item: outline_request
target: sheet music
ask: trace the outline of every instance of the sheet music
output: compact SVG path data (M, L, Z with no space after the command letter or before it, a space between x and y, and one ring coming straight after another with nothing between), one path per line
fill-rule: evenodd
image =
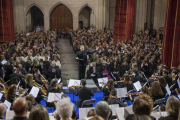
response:
M68 87L67 86L63 86L62 89L68 89Z
M167 83L166 87L165 87L167 92L170 97L171 93L171 92Z
M54 100L58 100L57 101L61 99L62 93L54 93L55 95Z
M119 107L121 108L116 108L116 113L118 117L119 120L125 120L124 115L124 107Z
M109 105L109 108L111 108L112 112L113 117L115 114L116 116L116 108L119 108L119 104L112 104L114 105Z
M180 95L178 95L179 100L180 99Z
M94 109L94 107L91 107L87 108L79 108L79 119L86 118L87 118L87 116L88 112L92 109Z
M33 86L29 94L34 95L32 96L36 98L38 94L40 89L34 86Z
M117 98L128 97L126 96L127 94L127 88L125 86L124 88L120 88L116 89L117 91Z
M1 63L4 65L4 63L5 65L7 61L3 60Z
M107 83L108 81L108 77L103 77L105 78L98 78L98 82L100 87L102 87L102 83L101 85L102 81L103 83Z
M152 116L156 118L156 120L158 120L161 116L160 112L152 112L151 115Z
M160 112L160 115L164 117L168 115L166 111L162 112Z
M78 80L70 79L68 85L68 87L75 86L80 86L81 80Z
M15 114L13 110L9 110L11 111L7 111L6 114L6 120L12 120ZM29 119L29 116L30 112L27 112L27 116Z
M142 87L139 81L136 82L132 84L134 85L134 86L137 91L139 91Z
M0 101L2 99L3 93L0 92Z
M55 97L55 94L54 93L50 93L48 94L48 98L47 102L53 102Z
M59 84L61 81L61 77L58 81Z
M4 103L7 107L7 111L9 111L11 107L11 103L9 101L5 100Z
M126 118L129 114L133 114L134 113L132 109L133 105L129 105L131 106L124 107L124 118Z
M90 75L93 77L96 75L92 74Z
M178 77L177 82L180 89L180 81Z

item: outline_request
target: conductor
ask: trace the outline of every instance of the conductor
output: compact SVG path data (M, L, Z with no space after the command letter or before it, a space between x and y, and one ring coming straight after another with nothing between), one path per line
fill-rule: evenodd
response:
M78 60L78 76L79 80L86 78L85 77L85 72L86 66L88 62L87 61L87 55L89 54L93 54L91 53L97 52L95 51L98 50L98 46L97 48L96 46L96 50L92 51L90 52L86 50L84 50L84 45L81 45L80 47L80 51L78 51L75 57L76 60Z

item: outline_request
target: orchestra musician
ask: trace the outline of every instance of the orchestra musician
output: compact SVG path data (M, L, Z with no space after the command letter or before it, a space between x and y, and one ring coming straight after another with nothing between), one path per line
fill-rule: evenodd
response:
M102 92L104 92L103 99L103 100L107 101L108 98L110 94L110 92L114 87L114 81L111 79L109 79L106 86L105 85L104 83L100 83L102 84Z
M157 101L155 100L160 99L164 97L164 93L163 92L158 81L154 81L151 88L150 93L153 100L153 101Z
M39 80L39 76L40 72L38 68L35 68L34 71L33 80L35 80L35 82L41 85L42 85L44 80Z
M169 88L172 84L172 77L171 77L167 74L169 73L168 70L163 70L163 77L164 77L166 81L169 86Z
M111 75L115 81L119 81L120 80L119 77L119 69L116 61L114 61L113 64L113 66L111 70Z
M12 105L14 101L17 97L19 97L24 96L28 90L27 88L24 92L25 93L19 94L21 95L16 95L17 89L17 85L15 84L13 84L9 87L6 98L8 102L9 101Z
M126 72L123 77L124 77L124 79L122 83L121 82L121 87L126 87L127 89L127 91L133 90L133 85L130 77Z
M79 95L79 97L77 101L76 102L77 107L80 108L82 105L83 101L91 99L91 95L93 98L94 94L91 89L86 87L86 80L81 80L81 88L76 89L73 87L72 86L74 94L77 96Z
M163 90L164 95L166 95L167 91L166 92L166 87L167 83L164 77L158 77L157 79L160 85L162 92Z
M62 84L58 84L58 79L54 78L55 79L52 79L49 86L47 90L47 96L48 96L50 92L57 93L63 93L62 86ZM54 102L57 102L55 101L53 102L49 103L51 102L47 102L46 104L46 107L55 107L55 106Z
M142 79L142 78L139 74L139 72L137 68L135 68L132 70L133 74L132 72L133 77L131 79L133 83L138 82L136 81L140 81L141 83Z
M114 104L119 104L119 107L124 107L128 105L126 104L125 104L121 101L117 99L117 90L113 88L114 89L111 89L110 95L111 93L111 98L108 98L107 102L109 105Z

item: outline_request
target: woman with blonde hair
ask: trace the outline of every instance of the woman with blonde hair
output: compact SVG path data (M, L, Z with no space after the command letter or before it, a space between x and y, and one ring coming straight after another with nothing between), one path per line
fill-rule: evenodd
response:
M33 75L31 74L27 74L26 77L26 88L28 89L28 93L29 93L33 86Z
M46 108L39 104L38 105L33 107L29 115L29 120L49 120L49 116L48 112Z
M168 115L169 116L163 117L161 117L157 120L180 120L180 112L179 107L180 109L180 103L179 99L174 96L172 96L168 98L166 105L166 111Z

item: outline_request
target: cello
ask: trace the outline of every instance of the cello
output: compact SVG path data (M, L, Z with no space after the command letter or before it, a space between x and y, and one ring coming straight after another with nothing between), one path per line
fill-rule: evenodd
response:
M39 78L42 82L43 80L43 86L44 84L46 91L48 89L49 85L48 86L48 82L39 72Z
M40 88L40 92L39 90L40 95L45 95L46 96L47 95L46 91L43 86L42 86L35 82L33 82L33 86Z

